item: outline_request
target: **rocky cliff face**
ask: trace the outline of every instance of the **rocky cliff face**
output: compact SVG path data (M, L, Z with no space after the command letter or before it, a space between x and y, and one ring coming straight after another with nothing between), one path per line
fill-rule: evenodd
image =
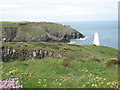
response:
M59 57L72 61L70 60L84 61L82 62L86 61L90 61L88 60L92 61L103 62L105 59L106 61L111 59L112 58L117 58L118 56L118 50L112 48L101 46L98 47L93 45L87 45L83 46L71 44L59 43L55 43L39 42L2 42L2 47L0 47L0 48L2 52L2 56L1 53L0 51L0 57L1 55L2 57L2 61L6 62L4 61L17 60L23 60L36 59L40 59L48 57ZM98 53L95 53L93 52L97 52ZM107 59L106 57L107 54ZM93 50L94 47L94 51Z
M2 61L7 62L5 61L14 60L23 60L36 59L40 59L48 57L60 57L65 56L61 54L53 51L45 50L41 49L31 50L30 51L24 48L25 49L19 49L19 50L12 47L3 47L5 46L1 47L2 51Z
M12 42L42 42L40 41L47 42L69 42L69 40L74 39L84 38L85 36L72 28L69 26L64 25L55 23L45 22L26 22L28 23L23 23L7 24L2 24L2 37L3 41Z

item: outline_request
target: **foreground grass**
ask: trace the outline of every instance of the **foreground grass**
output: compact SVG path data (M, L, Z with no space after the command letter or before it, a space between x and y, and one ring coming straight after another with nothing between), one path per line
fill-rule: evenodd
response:
M59 58L55 58L49 57L41 59L35 59L23 61L18 60L14 61L3 62L2 65L2 79L5 80L9 78L19 78L24 89L25 88L118 88L118 66L116 65L110 65L109 67L105 67L104 63L112 58L118 58L118 50L112 48L101 46L98 47L93 45L85 45L81 46L77 45L71 45L63 43L48 43L36 42L32 43L14 42L9 43L7 42L1 44L5 47L9 47L13 48L19 52L24 49L25 49L30 53L34 50L40 49L57 52L58 53L64 54L66 57ZM95 60L95 56L100 58L100 62Z
M69 67L65 67L63 64L64 60L64 58L47 58L43 59L37 59L24 61L20 61L8 62L3 63L3 73L2 71L3 80L7 79L8 78L19 78L24 88L117 88L118 86L118 71L116 66L111 66L113 67L109 68L104 67L102 63L94 62L95 61L89 62L80 62L76 60L74 60L71 62Z

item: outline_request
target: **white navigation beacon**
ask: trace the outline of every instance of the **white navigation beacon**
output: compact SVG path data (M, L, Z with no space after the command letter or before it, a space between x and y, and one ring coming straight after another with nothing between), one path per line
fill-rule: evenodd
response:
M97 32L95 32L94 37L94 39L93 44L97 46L99 46L100 42L99 44L99 37Z

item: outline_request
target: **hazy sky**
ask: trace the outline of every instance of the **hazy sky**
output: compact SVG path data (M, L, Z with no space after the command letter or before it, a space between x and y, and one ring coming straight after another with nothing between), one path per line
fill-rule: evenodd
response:
M2 13L1 16L2 16L1 20L4 21L53 21L57 22L66 21L88 21L105 20L117 20L118 16L118 1L120 0L1 0L0 6L1 12Z

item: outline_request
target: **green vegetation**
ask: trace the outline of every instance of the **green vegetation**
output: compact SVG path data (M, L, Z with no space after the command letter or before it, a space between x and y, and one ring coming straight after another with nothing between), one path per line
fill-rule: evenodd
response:
M16 22L4 21L0 21L0 23L4 24L8 24L17 23L15 24L20 23L27 23L27 21L24 21Z
M21 42L19 41L25 42L42 41L50 41L52 39L54 42L54 39L60 41L63 39L65 34L70 34L70 35L74 32L75 34L75 32L79 33L78 32L68 26L55 23L49 22L24 22L26 21L20 22L6 22L8 21L4 22L5 21L1 22L0 23L2 23L1 27L2 29L2 35L5 39L6 38L7 41L16 41ZM48 37L45 36L47 35Z
M97 47L99 46L89 45L83 45L85 46L76 45L61 43L55 43L39 42L25 42L27 43L21 42L3 42L2 45L6 47L11 47L17 50L20 50L25 49L30 52L30 51L40 49L51 51L57 52L63 54L65 54L68 58L72 59L76 59L78 58L86 61L91 59L93 57L99 57L101 58L101 62L103 61L110 60L110 58L117 58L118 54L118 50L108 47L102 46Z
M24 22L17 22L17 23L15 22L12 23L12 21L9 25L9 23L5 24L2 25L3 31L2 29L2 33L3 37L4 37L8 38L12 40L13 39L19 39L19 40L23 39L28 40L34 37L35 38L41 37L40 36L45 34L46 33L45 30L41 29L42 28L37 28L33 26L29 25L28 26L24 25L26 26L22 25L18 25L18 23L20 23L24 24L25 23L27 23L25 22L23 23Z
M49 28L51 32L53 32L58 31L56 32L61 31L67 31L68 32L69 31L70 33L71 29L72 28L68 28L70 27L64 25L60 25L56 23L57 24L53 23L55 24L48 24L42 23L39 25L43 28L45 28L49 30ZM69 30L64 30L67 29Z
M27 39L34 37L37 37L45 34L46 32L44 30L40 30L40 29L29 26L29 27L22 26L21 29L21 31L18 31L18 35L20 35L17 37L22 38L23 38L23 37Z
M24 88L72 88L118 88L118 67L117 65L113 65L109 67L105 67L104 64L105 62L110 60L112 58L117 58L118 56L118 50L108 47L101 46L87 45L80 46L78 45L71 45L63 43L51 43L33 42L29 43L17 42L10 42L8 43L3 43L4 48L5 47L12 47L19 50L23 49L27 49L29 51L39 49L48 50L56 52L63 54L65 54L65 57L58 58L46 57L48 58L38 59L34 59L23 61L18 60L14 61L4 62L2 64L3 69L2 74L3 80L7 79L8 78L19 78ZM95 58L98 57L99 61Z

